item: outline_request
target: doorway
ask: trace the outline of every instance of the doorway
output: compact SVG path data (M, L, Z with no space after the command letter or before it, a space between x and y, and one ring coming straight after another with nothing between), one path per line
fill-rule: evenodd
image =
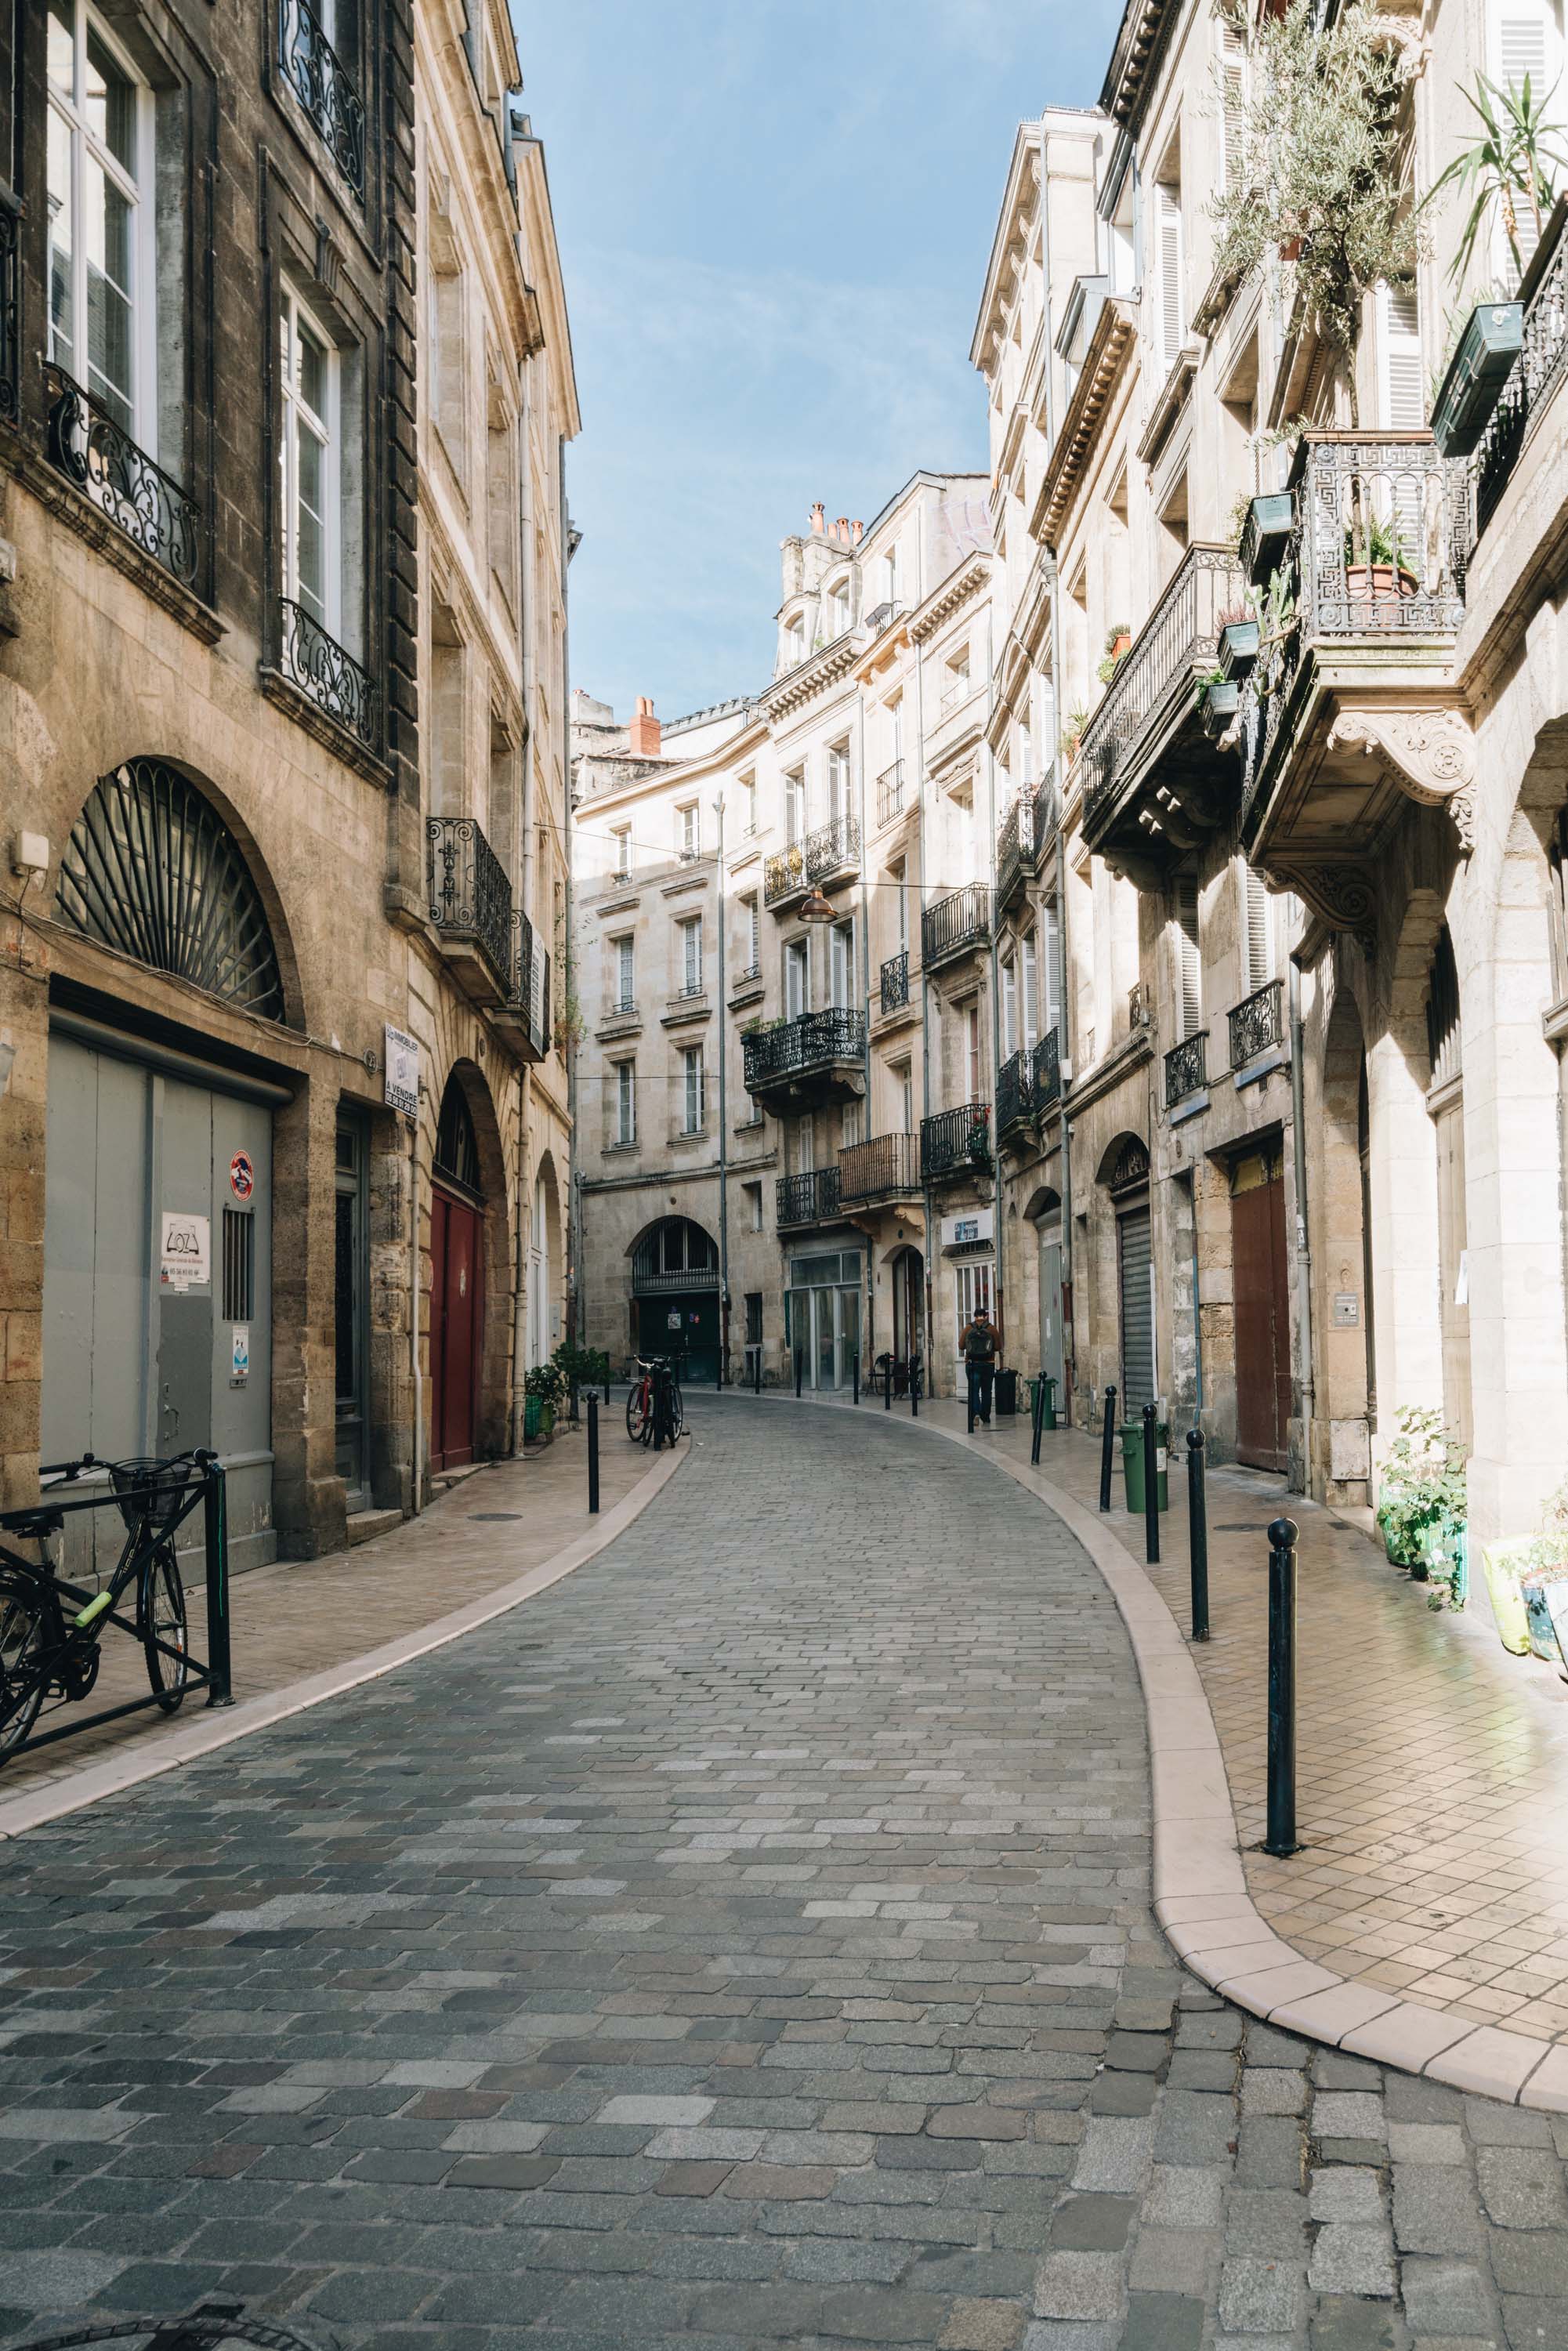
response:
M1277 1144L1244 1154L1230 1165L1230 1188L1237 1413L1237 1458L1243 1464L1281 1473L1288 1465L1288 1430L1291 1396L1289 1304L1281 1148Z
M922 1336L924 1326L924 1262L921 1251L906 1248L894 1258L892 1268L892 1304L893 1324L892 1351L900 1361L907 1361L915 1354L923 1353Z
M1118 1273L1122 1380L1121 1415L1124 1420L1140 1416L1144 1405L1155 1399L1155 1365L1151 1220L1147 1199L1119 1212L1117 1222Z
M483 1332L483 1198L477 1141L466 1099L455 1076L446 1086L437 1134L432 1189L430 1351L432 1392L430 1468L436 1471L473 1462Z
M337 1474L344 1480L348 1513L354 1515L371 1505L366 1397L368 1353L368 1259L366 1199L367 1157L365 1129L358 1121L345 1120L339 1126L336 1138L334 1268L334 1310Z

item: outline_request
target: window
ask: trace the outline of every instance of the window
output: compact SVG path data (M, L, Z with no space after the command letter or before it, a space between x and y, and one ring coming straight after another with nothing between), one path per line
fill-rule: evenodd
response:
M1249 996L1266 986L1274 976L1271 904L1261 878L1249 865L1243 868L1244 899L1244 947L1246 993Z
M1228 190L1237 185L1245 165L1245 43L1239 26L1223 21L1219 26L1219 76L1222 125L1224 183Z
M340 392L338 353L294 291L285 288L281 320L283 594L332 637L341 638L341 502L340 490Z
M744 961L742 977L755 977L760 972L760 909L758 895L754 893L742 898L740 902L744 926L743 938Z
M831 746L827 755L827 778L830 819L836 823L850 814L850 753L848 741Z
M977 999L967 1008L965 1019L966 1075L967 1099L972 1102L985 1099L981 1042L981 1026L979 1007Z
M1492 78L1517 99L1528 76L1533 109L1538 114L1560 78L1563 45L1556 7L1551 0L1493 0L1490 45ZM1515 235L1520 259L1516 266L1500 215L1495 225L1496 268L1503 286L1511 287L1516 283L1516 267L1527 266L1536 242L1534 219L1528 203L1516 205Z
M763 1207L762 1186L760 1182L746 1182L742 1187L746 1204L746 1223L750 1231L758 1232L763 1229Z
M1376 287L1376 347L1380 421L1385 430L1419 430L1426 424L1426 403L1416 290L1414 286L1394 287L1383 282ZM1416 540L1419 544L1418 513Z
M1010 1058L1018 1048L1019 1012L1018 975L1015 961L1009 956L999 965L1001 1030L1001 1053L1004 1061Z
M153 208L151 201L153 133L152 94L131 73L80 0L49 0L47 49L48 96L46 171L48 220L48 357L98 402L133 441L156 455L155 377L157 343Z
M1193 876L1177 877L1175 896L1175 997L1178 1026L1178 1042L1196 1035L1201 1025L1202 1015L1197 881Z
M614 1008L618 1013L628 1013L633 1009L635 1001L634 971L634 938L631 934L618 936L612 943L615 959L615 987Z
M1032 787L1035 773L1034 747L1030 714L1027 706L1019 720L1015 741L1016 767L1020 792L1028 792Z
M679 854L684 862L693 862L698 855L700 847L699 806L694 801L676 810L677 844Z
M905 862L901 859L889 865L887 876L889 888L893 894L895 951L899 953L906 952L909 944L908 895L905 884Z
M461 256L444 202L444 185L437 186L434 174L427 185L429 228L426 275L426 349L423 356L425 381L421 405L431 418L460 482L466 472L465 398L465 284Z
M803 769L797 769L786 775L784 781L786 842L792 845L803 839L805 828L805 781Z
M701 995L703 987L703 918L699 915L682 920L677 926L680 934L680 993L687 998Z
M899 590L899 551L896 543L887 550L883 559L884 580L884 596L888 601L896 601Z
M763 1293L745 1293L745 1343L749 1347L761 1345L763 1337ZM761 1230L761 1186L752 1187L757 1195L756 1206L757 1222L753 1228Z
M896 1131L908 1134L914 1132L914 1105L912 1064L908 1060L891 1066L889 1071L894 1092L894 1123Z
M896 764L903 757L903 696L901 695L889 702L887 708L889 733L889 760Z
M1024 1046L1032 1048L1038 1037L1038 965L1036 937L1032 932L1022 938L1019 954L1019 986L1021 1025L1020 1041Z
M852 1008L854 999L854 925L851 921L834 925L831 934L831 978L832 1005L843 1008Z
M754 776L747 775L738 778L742 836L750 839L756 834L758 825L756 784Z
M796 1019L809 1008L809 942L801 938L790 942L785 951L785 990L786 1018Z
M944 713L952 709L968 695L970 681L970 659L969 649L967 643L946 661L939 707Z
M689 1135L703 1132L706 1113L704 1051L701 1045L682 1050L684 1102L683 1108L683 1133Z
M805 626L802 619L798 617L791 620L787 625L784 637L783 665L786 670L796 665L804 659L806 652Z
M614 878L619 881L629 880L631 872L631 834L629 826L622 825L613 829L612 837L615 852Z
M516 610L520 526L516 463L516 425L508 413L499 387L492 379L487 389L486 485L488 555L492 574L510 606Z
M627 1061L615 1065L617 1094L617 1118L616 1139L620 1145L629 1145L636 1141L636 1088L634 1061Z
M1156 246L1158 270L1157 343L1162 369L1168 371L1174 364L1184 338L1186 324L1183 283L1183 243L1180 185L1160 182L1155 188Z
M1061 933L1059 910L1055 901L1046 903L1042 909L1040 930L1040 945L1044 966L1043 977L1044 1029L1049 1031L1059 1028L1061 1013Z
M851 599L850 587L847 580L841 580L834 585L830 593L829 604L831 634L835 638L847 632L850 627Z

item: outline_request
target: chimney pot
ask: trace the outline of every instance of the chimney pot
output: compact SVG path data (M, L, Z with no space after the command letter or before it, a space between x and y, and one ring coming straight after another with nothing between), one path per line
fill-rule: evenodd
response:
M810 508L810 528L813 535L821 535L824 530L824 521L825 507L823 501L816 501Z
M662 743L661 723L654 715L653 698L640 695L636 701L636 709L629 727L629 750L633 758L656 758L661 756Z
M848 517L842 517L838 518L835 528L835 536L845 545L850 544L850 526Z
M863 522L857 518L852 525L852 543L858 545L862 538L863 531Z

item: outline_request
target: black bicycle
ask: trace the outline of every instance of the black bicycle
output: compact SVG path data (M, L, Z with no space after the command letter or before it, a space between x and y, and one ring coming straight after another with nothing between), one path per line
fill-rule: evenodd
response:
M37 1563L0 1543L0 1766L26 1744L43 1708L86 1699L99 1677L101 1635L110 1625L137 1638L142 1646L152 1694L161 1710L172 1715L183 1701L189 1671L184 1591L172 1530L183 1514L193 1479L200 1479L214 1455L201 1447L172 1458L101 1462L89 1454L76 1462L47 1466L40 1474L47 1480L72 1484L87 1471L107 1476L128 1532L110 1581L96 1592L72 1584L60 1574L55 1558L66 1515L46 1499L36 1510L13 1515L10 1532L39 1546ZM134 1585L134 1619L119 1613L120 1601Z
M634 1377L626 1406L626 1428L631 1440L658 1448L664 1442L674 1443L684 1427L684 1407L680 1388L672 1363L664 1357L636 1360Z

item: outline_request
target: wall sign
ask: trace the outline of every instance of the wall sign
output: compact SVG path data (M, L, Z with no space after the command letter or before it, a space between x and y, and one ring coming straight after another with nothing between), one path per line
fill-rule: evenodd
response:
M250 1336L248 1325L232 1325L232 1359L231 1385L238 1387L247 1384L250 1366Z
M178 1293L209 1284L211 1277L210 1219L206 1217L166 1208L162 1212L160 1252L161 1267L161 1287Z
M386 1105L411 1117L418 1116L419 1046L416 1039L388 1024L384 1029L384 1066L383 1096Z
M944 1217L941 1221L941 1239L944 1249L991 1241L994 1234L994 1211L988 1207Z
M229 1166L229 1184L234 1194L239 1200L248 1200L252 1196L255 1185L254 1165L249 1154L242 1150L234 1155Z

